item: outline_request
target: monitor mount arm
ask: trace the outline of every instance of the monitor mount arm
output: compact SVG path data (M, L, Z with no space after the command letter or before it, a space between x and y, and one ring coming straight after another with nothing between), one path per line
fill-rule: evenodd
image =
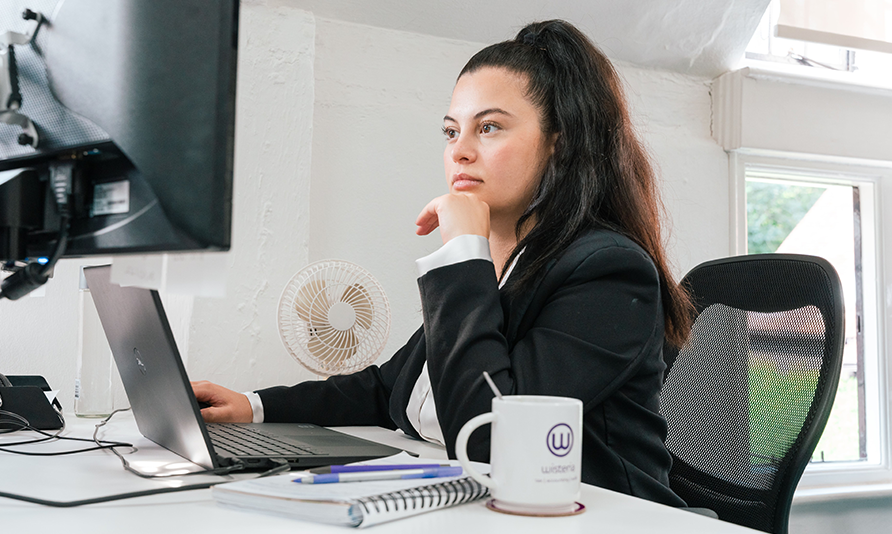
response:
M17 141L21 145L29 145L36 148L39 141L37 130L30 118L18 112L22 103L22 97L19 90L18 73L15 56L14 45L23 45L32 43L45 19L42 14L26 9L22 14L23 19L36 21L36 25L26 34L10 31L0 34L0 122L21 127L23 132L19 134Z
M65 252L69 239L70 209L69 199L72 191L73 175L75 171L75 160L61 160L50 163L50 183L60 219L60 227L53 253L44 263L32 261L19 268L11 275L0 281L0 298L6 298L10 300L16 300L26 295L47 282L52 273L53 267Z

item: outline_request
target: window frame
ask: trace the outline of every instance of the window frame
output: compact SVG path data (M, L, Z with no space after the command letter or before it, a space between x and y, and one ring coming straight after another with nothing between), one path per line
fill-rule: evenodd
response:
M865 49L778 36L777 31L781 8L779 0L771 0L751 39L747 44L742 61L742 65L774 65L790 72L807 72L806 76L827 74L838 75L843 78L856 79L862 84L871 85L875 84L889 88L890 78L887 74L890 64L889 53L869 49ZM777 55L780 49L792 51L791 47L799 49L795 54L803 58L806 64L802 64L790 59L789 55ZM837 55L837 59L828 61L826 55L831 52ZM815 52L820 58L820 62L814 59Z
M892 383L892 337L885 333L892 325L892 287L887 287L887 281L892 281L892 216L884 216L883 206L892 206L892 162L886 162L804 154L795 154L766 150L739 149L729 153L731 253L737 255L747 254L746 178L748 169L773 171L790 176L803 175L802 182L858 185L861 192L863 265L862 280L873 275L875 291L868 295L865 284L862 321L866 340L868 330L873 328L876 341L875 356L870 363L865 357L865 367L874 373L875 386L865 394L865 408L876 410L875 422L868 425L868 461L815 464L809 464L798 485L797 495L812 490L829 493L858 491L861 487L892 484L892 431L889 387ZM869 259L866 243L874 241L874 257ZM868 224L864 214L868 209L872 210L871 216L873 224Z

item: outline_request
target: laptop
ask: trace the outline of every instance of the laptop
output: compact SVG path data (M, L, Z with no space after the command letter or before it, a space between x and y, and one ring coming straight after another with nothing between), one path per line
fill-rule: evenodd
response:
M111 266L84 267L84 274L108 340L140 433L148 439L194 463L209 469L227 467L239 462L248 470L269 469L287 461L293 470L319 466L348 463L393 455L401 450L365 440L311 424L270 423L250 424L228 423L204 423L157 291L134 287L122 287L110 282Z

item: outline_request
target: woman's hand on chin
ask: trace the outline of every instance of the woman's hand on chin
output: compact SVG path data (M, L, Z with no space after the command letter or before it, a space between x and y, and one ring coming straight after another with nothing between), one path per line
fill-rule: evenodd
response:
M418 235L428 235L439 226L443 244L458 236L470 234L483 236L488 239L490 235L490 211L488 205L472 193L462 193L454 194L450 193L433 199L421 212L416 221Z

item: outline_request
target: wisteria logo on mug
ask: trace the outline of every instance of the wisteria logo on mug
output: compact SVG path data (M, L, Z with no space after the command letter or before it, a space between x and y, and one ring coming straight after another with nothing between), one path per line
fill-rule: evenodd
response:
M547 446L550 452L556 456L561 457L566 456L572 450L574 433L571 427L564 423L560 423L552 428L548 433L546 440Z
M582 402L578 399L544 396L505 396L493 399L491 412L472 418L461 430L456 441L456 455L469 475L490 488L493 498L490 507L496 510L528 515L564 515L580 511L581 507L576 501L579 497L581 478L581 447L576 444L582 425ZM475 428L492 422L491 453L491 477L484 477L471 466L467 456L467 440ZM541 444L532 448L533 443Z

